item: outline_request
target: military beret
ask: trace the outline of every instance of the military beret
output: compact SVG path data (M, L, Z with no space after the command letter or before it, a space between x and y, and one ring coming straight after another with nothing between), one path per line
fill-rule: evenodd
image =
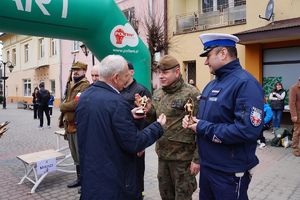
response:
M216 33L209 33L205 34L201 34L199 37L204 46L204 50L200 55L200 57L206 57L209 52L214 48L220 46L226 47L227 46L236 46L236 44L239 40L239 38L235 36L230 34Z
M87 64L77 61L78 62L76 62L72 64L72 68L70 69L80 69L87 70Z
M179 63L173 56L167 55L163 56L159 61L157 67L158 69L162 70L162 71L171 69L177 67L175 66L179 66Z

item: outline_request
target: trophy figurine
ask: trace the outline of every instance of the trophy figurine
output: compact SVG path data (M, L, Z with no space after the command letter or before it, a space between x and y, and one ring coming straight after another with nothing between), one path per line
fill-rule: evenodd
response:
M140 97L142 96L137 95L139 96L136 98L135 104L139 107L141 107L141 109L137 110L136 113L138 115L145 115L144 109L146 106L149 100L150 99L146 96Z
M193 122L192 116L193 118L194 103L192 98L189 98L184 106L186 112L187 112L189 120L189 123L192 124Z

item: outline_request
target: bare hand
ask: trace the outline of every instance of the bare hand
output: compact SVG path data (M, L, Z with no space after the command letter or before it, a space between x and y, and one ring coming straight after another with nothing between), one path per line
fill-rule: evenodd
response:
M163 126L166 122L166 118L165 114L162 113L158 118L157 121L158 122Z
M191 175L195 175L195 176L199 173L200 169L200 164L197 164L193 162L191 162L190 169L190 171Z
M133 116L134 119L141 119L146 117L146 115L138 115L137 116L136 111L142 109L141 107L136 107L132 109L131 112Z
M197 123L200 121L195 117L193 115L192 119L192 123L190 118L189 115L185 115L185 116L182 121L182 126L183 128L187 128L192 129L195 133L196 131Z
M144 154L145 150L143 150L137 153L138 158L139 157L140 157Z
M190 120L189 115L185 115L182 121L182 127L186 129L187 127L188 129L189 124L189 120L190 122L189 118Z
M297 122L297 116L291 118L292 122L295 122L293 123Z

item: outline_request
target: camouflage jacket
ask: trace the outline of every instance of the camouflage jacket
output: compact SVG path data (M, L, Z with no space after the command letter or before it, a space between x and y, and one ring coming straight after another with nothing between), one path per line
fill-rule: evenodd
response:
M185 111L184 106L189 98L192 98L194 102L194 117L198 109L198 103L197 96L199 95L199 91L193 86L187 84L181 79L167 88L160 88L154 91L152 102L152 107L149 113L150 116L155 117L154 119L162 113L166 114L167 121L164 127L164 133L162 137L156 142L156 150L157 154L160 159L169 160L178 160L183 161L192 160L197 163L199 162L198 150L197 150L195 134L191 129L184 129L182 126L182 121L183 117L188 114Z
M78 102L79 101L75 99L78 94L82 92L91 85L87 79L88 78L84 78L77 82L78 83L71 82L66 94L66 100L62 103L60 105L60 111L62 112L63 116L64 126L67 133L72 133L76 132L75 121L75 110Z

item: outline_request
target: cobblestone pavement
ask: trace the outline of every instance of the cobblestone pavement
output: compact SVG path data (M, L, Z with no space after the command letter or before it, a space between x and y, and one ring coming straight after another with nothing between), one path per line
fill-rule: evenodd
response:
M55 108L51 123L52 128L40 130L38 129L39 121L33 119L33 112L28 110L17 109L15 104L8 104L6 110L0 109L0 122L10 120L9 129L0 140L0 200L49 200L47 199L69 200L80 199L76 189L69 189L65 186L76 178L75 174L56 172L50 173L39 186L34 194L29 193L33 184L26 180L22 185L17 185L24 173L24 167L21 161L16 158L16 156L43 150L52 149L56 149L56 137L53 131L57 130L57 121L59 113ZM257 154L260 160L260 164L257 167L249 189L249 198L252 200L300 200L300 159L293 156L290 148L275 148L268 145L262 150L258 149ZM157 157L154 151L154 144L146 152L145 192L145 200L160 200L157 181L156 175L157 173ZM198 189L194 194L193 199L198 199ZM271 133L267 132L266 136L268 140L272 137ZM66 140L61 143L67 145Z

